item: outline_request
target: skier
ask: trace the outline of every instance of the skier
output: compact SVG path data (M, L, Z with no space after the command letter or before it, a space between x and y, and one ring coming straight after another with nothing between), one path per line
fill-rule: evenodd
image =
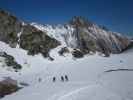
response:
M41 82L43 80L40 78L39 77L38 82Z
M61 76L61 81L64 82L64 78L65 77Z
M57 81L56 80L56 77L53 77L53 82Z
M68 81L68 77L69 76L65 75L65 80Z

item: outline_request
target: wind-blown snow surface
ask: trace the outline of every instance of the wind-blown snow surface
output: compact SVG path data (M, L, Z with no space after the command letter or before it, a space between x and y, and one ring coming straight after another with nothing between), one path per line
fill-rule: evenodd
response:
M87 55L83 58L79 59L73 59L71 55L69 54L64 57L63 56L59 56L57 52L55 51L58 51L60 47L56 48L50 52L51 56L55 56L55 60L53 61L49 61L48 59L44 59L41 55L31 56L27 55L26 51L19 48L11 48L6 44L2 42L0 42L0 51L4 51L9 54L11 55L15 58L17 62L23 66L23 69L19 72L15 72L9 71L2 67L3 58L0 58L0 78L8 76L18 80L20 82L24 82L29 84L29 86L24 88L17 92L10 95L4 97L2 100L30 100L28 99L37 100L133 100L133 72L131 71L124 71L104 72L111 69L119 69L117 68L126 69L132 69L133 61L132 62L133 56L133 49L130 50L122 54L115 55L111 55L111 57L107 58L98 56L98 54L92 55ZM66 75L68 76L69 80L68 82L61 82L60 77L65 75ZM55 75L57 81L53 82L52 83L52 79Z

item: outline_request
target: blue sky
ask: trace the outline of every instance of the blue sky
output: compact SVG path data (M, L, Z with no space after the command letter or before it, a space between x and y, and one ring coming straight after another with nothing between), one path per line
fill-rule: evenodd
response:
M93 22L98 23L96 24L104 25L113 31L115 31L123 33L131 33L129 34L133 35L133 0L0 0L0 8L2 8L11 12L15 15L24 20L30 22L35 21L33 22L38 22L44 24L50 24L65 23L69 21L73 16L83 16L87 18Z

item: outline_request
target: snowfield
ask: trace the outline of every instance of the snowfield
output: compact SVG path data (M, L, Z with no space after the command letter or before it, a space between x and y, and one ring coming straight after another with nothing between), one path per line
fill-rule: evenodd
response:
M71 54L68 54L64 56L60 56L58 55L58 51L61 47L60 46L54 49L50 52L50 55L54 58L54 62L42 57L41 54L34 56L29 56L26 51L19 48L13 48L9 47L6 43L0 42L0 51L4 51L8 54L12 55L18 63L22 65L23 67L21 71L17 72L13 72L12 70L8 69L8 71L6 67L3 68L4 60L3 58L0 58L0 80L4 77L10 76L12 78L18 80L18 82L24 82L29 84L29 86L25 87L17 92L10 95L4 97L2 100L30 100L28 99L35 100L133 100L133 71L123 70L116 70L119 69L133 69L133 49L131 49L121 54L112 55L109 57L102 57L98 55L98 53L94 55L87 55L83 58L79 59L74 59ZM66 74L68 77L68 81L61 82L61 76L65 76ZM55 82L53 82L53 77L57 77L56 78ZM113 71L108 71L110 70L115 70Z

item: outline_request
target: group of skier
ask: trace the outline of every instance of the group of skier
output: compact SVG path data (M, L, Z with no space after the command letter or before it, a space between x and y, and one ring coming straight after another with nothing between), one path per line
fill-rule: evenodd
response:
M61 76L60 79L60 81L64 82L65 81L69 81L68 76L66 74L65 76ZM56 81L56 77L53 77L53 80L51 81L55 82Z

